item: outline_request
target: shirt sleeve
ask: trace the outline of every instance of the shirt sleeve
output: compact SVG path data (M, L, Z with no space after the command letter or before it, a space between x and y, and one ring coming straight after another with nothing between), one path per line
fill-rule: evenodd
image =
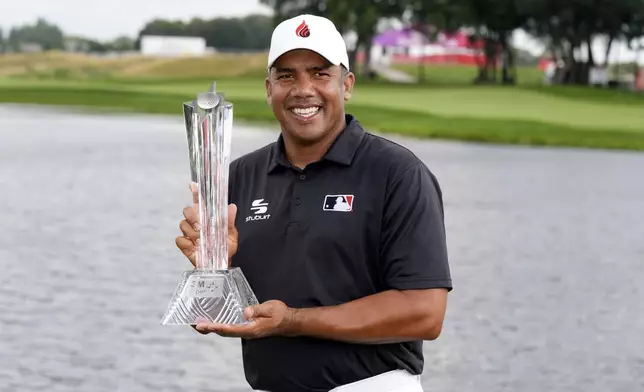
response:
M442 194L439 184L436 178L424 164L418 163L393 177L389 182L383 215L380 267L383 282L388 289L416 289L445 288L452 291L452 282L448 260Z

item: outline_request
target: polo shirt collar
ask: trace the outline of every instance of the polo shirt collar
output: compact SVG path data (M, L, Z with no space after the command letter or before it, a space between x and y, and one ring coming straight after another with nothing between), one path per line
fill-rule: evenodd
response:
M361 142L365 134L364 130L355 117L349 114L345 114L346 127L338 136L322 159L347 166L350 165ZM268 172L270 173L279 166L292 167L292 166L286 157L284 143L282 134L280 134L277 141L272 146L268 164Z

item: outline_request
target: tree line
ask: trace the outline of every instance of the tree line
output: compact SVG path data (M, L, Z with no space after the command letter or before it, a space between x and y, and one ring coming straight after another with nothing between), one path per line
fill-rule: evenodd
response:
M196 18L187 22L157 19L146 23L138 33L136 37L118 37L112 40L102 42L91 38L67 35L57 26L41 18L34 23L12 28L6 36L0 29L0 52L19 52L32 50L31 46L36 45L42 50L62 50L97 53L104 52L117 52L135 50L140 49L140 36L149 35L197 36L206 38L206 44L220 51L244 51L265 50L269 45L273 27L273 21L271 17L262 15L250 15L242 18L216 18L207 20Z
M471 42L480 44L485 59L479 64L477 81L483 83L495 82L512 83L516 81L516 54L510 43L513 32L517 29L522 29L545 43L554 61L565 65L558 70L557 79L562 83L587 84L590 67L599 65L591 44L596 37L605 37L608 43L606 57L613 42L624 40L631 43L644 35L644 0L379 0L259 0L274 10L273 16L255 15L239 18L192 19L188 22L158 19L146 23L135 38L121 37L108 43L76 37L84 51L106 51L139 49L141 35L171 35L204 37L208 46L224 51L267 50L273 27L284 19L303 13L311 13L332 19L342 33L355 32L358 44L350 52L350 60L354 65L358 50L369 52L380 21L389 18L400 20L431 39L440 31L451 32L461 28L471 31ZM64 49L66 36L57 27L41 19L36 24L12 29L5 38L0 30L0 47L11 50L25 43L38 43L45 49ZM369 72L369 56L365 56L362 72ZM589 54L584 59L579 55L580 49Z
M589 69L597 64L591 44L595 37L606 37L608 42L608 52L612 43L618 40L625 40L630 44L644 35L644 0L395 0L259 0L263 4L269 6L274 10L274 23L304 12L326 16L333 20L343 33L354 31L357 35L357 50L362 49L369 51L379 19L388 17L399 18L430 38L438 31L452 31L465 27L472 29L471 41L481 42L485 59L479 66L478 82L493 82L497 80L496 59L501 60L501 82L512 83L516 80L514 51L510 44L511 35L517 29L522 29L545 43L554 60L565 65L559 70L558 78L562 83L587 84ZM586 60L576 54L583 49L589 52ZM352 56L354 61L356 54L354 50Z
M10 29L6 36L0 28L0 53L5 52L21 52L37 50L45 51L52 50L62 50L92 52L125 51L134 49L134 41L126 36L118 37L112 40L104 42L89 38L67 35L56 25L49 22L43 18L39 18L34 24L27 24Z
M273 21L271 17L263 15L251 15L241 18L216 18L208 20L196 18L187 22L159 19L154 20L146 24L139 33L136 42L136 47L139 47L141 36L146 35L198 36L205 38L207 46L215 48L219 51L255 51L266 50L269 46L273 28Z
M28 25L12 28L7 36L0 29L0 48L4 51L23 51L24 45L33 44L38 45L45 50L62 49L64 45L64 37L62 31L56 26L43 19L39 19L32 25Z

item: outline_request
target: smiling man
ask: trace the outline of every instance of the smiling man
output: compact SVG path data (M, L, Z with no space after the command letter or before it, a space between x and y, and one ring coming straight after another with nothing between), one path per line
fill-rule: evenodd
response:
M200 324L195 327L200 333L242 338L244 368L247 381L257 391L356 391L383 392L423 391L419 381L423 368L423 341L435 340L441 332L446 310L447 294L452 288L445 236L442 194L435 176L412 152L386 139L366 132L355 117L345 113L345 103L351 96L356 79L350 69L344 40L331 21L307 14L279 23L273 34L268 58L267 99L282 129L278 141L234 161L230 166L229 251L230 264L242 268L261 304L245 310L250 323L243 326ZM198 223L194 209L187 206L180 226L184 236L177 238L177 245L194 265L198 232L192 228Z

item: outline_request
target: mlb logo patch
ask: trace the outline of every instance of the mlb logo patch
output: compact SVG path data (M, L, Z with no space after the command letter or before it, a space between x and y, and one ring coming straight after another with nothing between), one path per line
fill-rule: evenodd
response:
M354 195L326 195L324 202L323 209L325 211L339 211L348 212L352 210Z

